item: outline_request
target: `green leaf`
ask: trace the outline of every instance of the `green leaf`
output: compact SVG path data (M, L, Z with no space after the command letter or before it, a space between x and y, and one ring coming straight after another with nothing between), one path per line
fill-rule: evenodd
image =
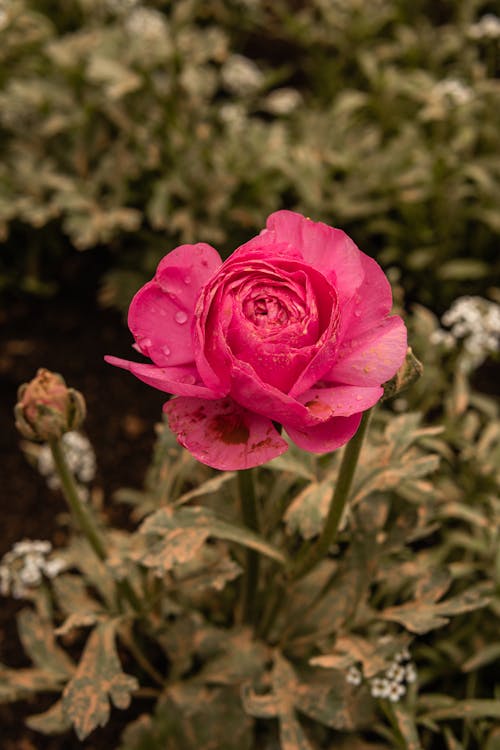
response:
M124 709L130 705L130 693L138 688L138 683L135 677L126 674L122 671L115 645L115 634L118 622L115 620L99 624L89 636L76 672L74 676L64 689L62 701L65 714L73 725L79 739L83 740L96 727L105 725L110 717L110 699L116 707Z
M212 494L217 492L228 482L235 478L237 472L221 472L220 474L202 483L193 489L179 497L175 502L176 506L184 504L195 498Z
M18 628L21 641L26 652L36 667L61 678L66 678L72 675L75 667L69 656L55 642L53 626L51 622L42 620L34 610L26 608L21 611L18 616Z
M296 716L294 707L298 682L291 665L276 651L272 673L272 693L268 695L259 695L247 688L243 693L243 704L246 712L253 716L261 718L269 718L278 717L280 725L280 742L282 750L312 750L312 746L309 742Z
M316 657L310 660L311 665L329 668L344 669L357 661L362 663L364 676L370 678L388 667L387 662L385 658L380 655L380 648L378 644L371 643L360 636L354 635L341 636L336 639L333 654L328 654Z
M312 539L321 532L328 510L333 493L333 483L330 479L319 482L312 482L295 497L285 513L284 518L289 533L299 532L305 539Z
M469 699L471 700L454 701L451 705L435 709L423 714L421 718L433 720L468 719L491 718L500 719L500 701L492 699Z
M395 703L390 705L388 710L392 713L400 733L405 743L405 750L422 750L422 748L415 722L405 705L401 703Z
M145 547L137 552L132 553L132 557L148 567L160 567L168 571L177 564L187 562L195 556L209 537L235 542L253 549L270 558L284 565L286 560L283 554L276 548L257 534L243 527L218 519L209 508L183 508L174 511L170 508L164 508L154 513L145 520L139 529L140 533L148 537Z
M412 601L402 605L385 609L379 616L383 619L398 622L412 632L422 634L445 625L449 622L449 616L460 614L487 606L492 598L472 587L463 593L442 602L437 603L423 599Z
M6 703L26 698L31 694L47 691L56 691L60 690L62 679L61 675L53 672L48 672L42 669L12 669L0 664L0 703Z
M71 723L64 711L62 701L59 700L43 713L31 715L25 720L28 727L38 732L48 735L55 735L63 733L71 728Z

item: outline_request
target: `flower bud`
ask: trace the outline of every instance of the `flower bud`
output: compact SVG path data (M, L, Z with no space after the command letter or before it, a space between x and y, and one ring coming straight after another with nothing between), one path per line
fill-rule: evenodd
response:
M46 369L40 368L33 380L20 386L18 393L18 402L15 407L16 426L21 435L27 439L45 442L58 439L65 433L79 427L85 416L86 411L85 402L82 394L75 390L67 387L63 377Z
M423 372L423 365L414 355L411 347L408 347L405 359L399 369L393 377L383 385L384 390L384 394L381 400L384 401L391 399L403 391L420 378Z

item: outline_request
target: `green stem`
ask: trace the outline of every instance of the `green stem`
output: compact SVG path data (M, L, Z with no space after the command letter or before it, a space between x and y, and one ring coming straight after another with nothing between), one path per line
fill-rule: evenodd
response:
M79 495L77 486L72 473L68 466L60 440L54 440L49 443L57 472L62 486L63 493L73 515L83 533L97 556L103 561L107 558L106 547L97 529L96 528L88 510L84 505Z
M254 620L256 601L256 597L259 573L259 555L255 550L246 549L246 567L243 581L242 602L242 617L245 622L251 622ZM248 469L246 470L240 470L237 475L238 479L240 499L243 522L247 528L257 532L259 531L259 526L257 505L253 480L252 471Z
M311 570L327 553L336 538L339 526L349 495L353 478L368 425L371 415L371 409L363 413L359 428L353 437L345 447L337 481L323 529L316 543L312 547L306 546L299 554L291 573L293 579L301 578Z
M67 463L61 441L56 439L49 442L54 462L65 498L73 516L89 543L98 558L104 562L107 558L106 546L88 509L82 501L73 475ZM138 611L142 609L140 601L127 580L117 581L116 587L121 597L128 599L134 610Z

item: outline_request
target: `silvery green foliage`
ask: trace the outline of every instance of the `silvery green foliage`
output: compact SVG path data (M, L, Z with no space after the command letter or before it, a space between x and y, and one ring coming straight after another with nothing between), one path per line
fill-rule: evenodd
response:
M17 220L36 229L60 227L79 250L111 242L121 249L103 292L104 301L127 303L132 290L150 273L166 248L201 237L222 249L254 234L266 214L284 205L343 228L370 254L378 253L383 264L398 263L403 269L403 283L427 303L439 295L447 302L460 293L460 284L472 280L479 290L497 256L495 236L500 229L496 204L500 183L498 115L498 17L469 0L438 8L428 0L415 6L393 0L298 3L292 13L288 2L189 0L173 3L14 0L2 6L2 65L6 73L0 84L2 139L0 177L0 230L5 239Z

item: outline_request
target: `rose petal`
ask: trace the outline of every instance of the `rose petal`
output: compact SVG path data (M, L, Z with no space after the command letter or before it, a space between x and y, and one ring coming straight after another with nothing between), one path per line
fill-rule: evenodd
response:
M157 269L155 278L142 287L134 297L129 308L128 323L141 352L152 359L158 366L173 366L194 361L192 338L192 324L194 309L201 288L222 262L216 250L204 242L194 245L183 245L178 247L162 259Z
M164 292L174 299L183 310L191 315L194 311L200 290L222 263L220 256L214 248L204 242L191 245L182 245L174 249L161 260L156 271L155 279Z
M222 394L212 391L202 384L195 367L187 365L183 366L163 368L153 365L134 362L112 356L103 357L107 363L129 371L139 379L149 385L162 391L177 395L198 397L202 399L218 399Z
M281 241L286 240L296 249L300 250L305 261L321 272L334 283L339 295L339 304L344 304L346 300L350 299L363 281L364 273L360 257L361 252L354 243L343 231L329 226L321 222L314 222L294 212L284 210L273 213L269 216L266 225L276 236Z
M278 433L270 420L241 408L230 399L222 399L215 401L205 401L201 399L180 397L172 400L164 405L170 427L177 435L178 442L186 448L197 460L214 468L222 470L236 470L250 468L264 463L284 453L288 447L286 442Z
M291 440L298 445L301 449L315 453L326 453L337 449L342 446L350 440L358 429L362 414L358 413L345 417L333 417L327 421L319 425L302 430L285 425L283 425Z
M153 280L142 287L133 298L129 309L128 324L141 352L159 366L173 366L194 362L194 356L191 329L192 315L185 311L160 288L157 282Z
M374 386L387 382L397 371L405 358L407 347L407 333L402 319L398 316L392 316L357 338L343 342L339 349L336 361L331 370L324 376L324 380L337 383L366 386Z
M322 422L328 420L332 417L346 417L372 407L384 395L382 386L367 387L343 385L328 387L313 387L301 395L298 400L307 407L312 417Z
M360 257L364 272L364 278L361 285L353 296L343 307L338 339L349 338L355 338L385 319L391 311L392 305L392 292L390 284L383 270L375 260L360 251Z

